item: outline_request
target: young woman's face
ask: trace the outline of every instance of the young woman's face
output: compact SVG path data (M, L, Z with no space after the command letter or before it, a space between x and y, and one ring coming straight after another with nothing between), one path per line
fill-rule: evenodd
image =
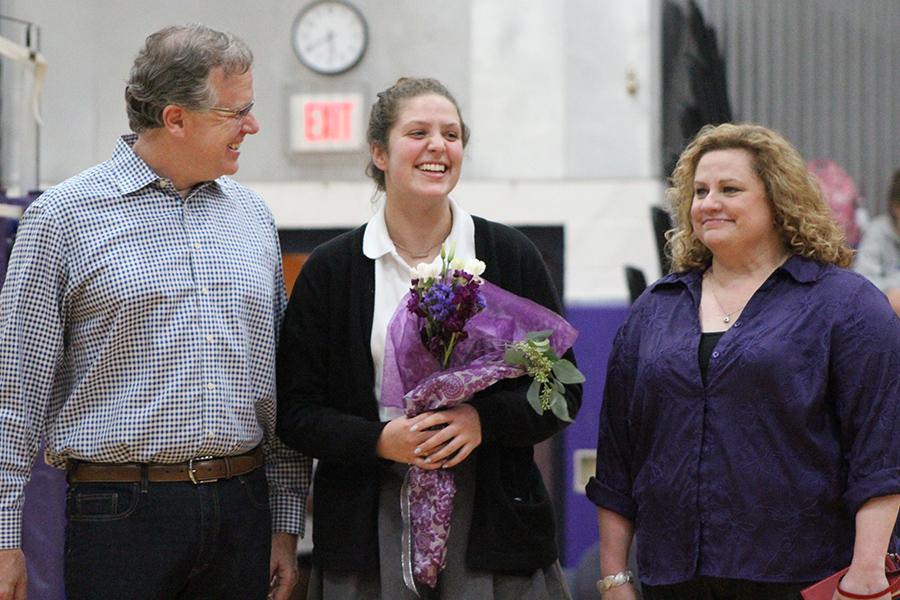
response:
M388 197L403 196L443 199L455 188L460 176L463 158L462 127L459 115L452 102L439 94L426 94L407 99L402 104L395 124L389 133L387 150L375 144L372 148L373 163L385 173L385 186Z
M782 244L774 223L774 212L766 193L764 183L754 171L752 155L744 149L725 149L707 152L699 160L694 177L694 194L691 209L691 221L696 236L714 255L717 251L746 252L749 257L762 249Z

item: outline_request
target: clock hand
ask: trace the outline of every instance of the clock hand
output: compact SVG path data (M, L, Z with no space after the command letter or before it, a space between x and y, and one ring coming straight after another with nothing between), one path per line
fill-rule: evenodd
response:
M333 30L329 30L328 35L329 41L328 45L329 53L329 61L333 61L335 52L335 38Z
M329 45L333 45L333 33L330 29L328 32L319 38L307 44L305 48L308 51L312 51L317 47L327 42Z

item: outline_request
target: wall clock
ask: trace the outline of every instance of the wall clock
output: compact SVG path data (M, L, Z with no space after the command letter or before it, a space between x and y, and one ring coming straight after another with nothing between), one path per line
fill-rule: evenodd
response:
M315 72L326 75L335 75L343 73L355 66L362 58L367 48L368 34L365 18L357 8L347 2L340 0L318 0L305 7L297 16L292 27L292 41L294 50L301 62Z

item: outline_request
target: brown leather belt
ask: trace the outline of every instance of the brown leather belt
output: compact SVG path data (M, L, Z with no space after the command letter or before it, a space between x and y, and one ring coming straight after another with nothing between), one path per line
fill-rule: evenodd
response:
M252 450L240 455L224 457L214 457L208 456L193 458L187 462L167 464L163 463L96 463L76 461L70 461L67 467L67 479L69 483L88 482L142 482L142 473L146 472L147 480L151 482L178 482L189 481L195 484L208 483L249 473L265 464L261 445Z

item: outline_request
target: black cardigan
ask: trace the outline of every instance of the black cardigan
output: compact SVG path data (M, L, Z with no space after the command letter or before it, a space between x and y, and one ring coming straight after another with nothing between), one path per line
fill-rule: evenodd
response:
M389 464L376 456L376 444L385 423L380 422L373 390L374 372L370 343L374 303L374 262L362 253L364 225L318 247L308 259L297 280L285 316L278 354L278 435L290 446L319 460L314 483L314 561L325 570L343 572L370 572L378 568L377 512L381 476ZM469 568L494 571L528 572L547 566L557 559L553 510L542 479L533 459L533 445L553 435L565 425L549 412L537 416L526 400L529 377L502 381L478 394L470 402L480 414L483 441L477 452L476 488L467 555ZM506 226L474 217L476 256L487 264L484 279L559 312L560 303L538 250L523 234ZM581 405L581 385L567 387L568 413L574 417ZM570 349L566 357L575 360Z

